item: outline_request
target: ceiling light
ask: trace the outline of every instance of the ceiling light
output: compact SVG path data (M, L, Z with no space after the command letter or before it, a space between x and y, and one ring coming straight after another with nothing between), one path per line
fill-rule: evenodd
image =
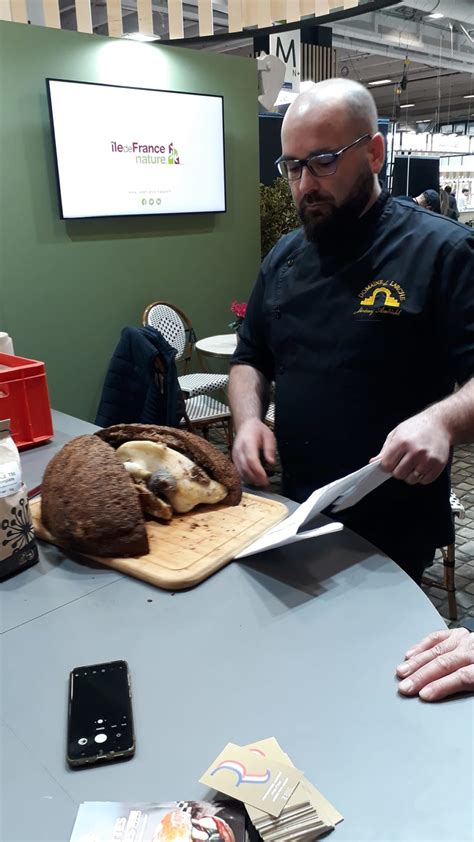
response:
M444 17L444 15L443 13L435 12L427 15L427 18L432 19L440 19Z
M463 99L464 98L474 98L474 94L470 94L468 95L464 95Z
M145 42L160 41L160 35L150 34L146 34L138 32L131 32L123 35L122 34L122 38L126 39L133 40L140 42Z
M415 104L411 103L413 104L406 104L400 105L400 108L408 108L415 107Z
M393 81L390 79L383 79L381 80L377 80L368 82L368 86L375 86L387 84L391 83Z

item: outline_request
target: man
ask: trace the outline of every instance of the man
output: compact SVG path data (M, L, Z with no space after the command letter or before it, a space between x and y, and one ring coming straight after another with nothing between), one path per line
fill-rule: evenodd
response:
M440 196L436 190L432 189L427 189L417 196L416 197L402 196L397 197L398 199L416 203L420 206L437 213L441 213Z
M408 651L405 656L405 661L396 668L397 676L401 679L398 690L404 695L413 696L418 695L425 701L438 701L454 693L474 691L474 634L465 628L434 632Z
M441 213L440 203L440 199L439 195L437 191L433 189L428 189L418 196L414 198L414 202L420 206L437 213Z
M448 215L449 217L455 220L459 220L459 213L457 204L455 196L452 192L452 188L449 184L445 188L445 190L448 195L448 204L449 202Z
M458 204L458 208L460 212L464 211L468 208L469 200L468 202L469 196L469 189L465 187L462 190L461 196Z
M231 361L230 400L237 432L233 453L234 462L245 481L264 486L268 481L260 456L272 465L275 458L275 436L263 422L271 381L275 381L276 433L283 472L284 494L300 502L316 488L356 469L376 457L393 477L357 504L337 515L343 522L394 558L418 583L436 548L453 540L447 465L452 445L471 438L474 425L474 294L474 235L442 217L424 211L414 203L397 202L381 191L377 177L384 160L384 139L377 129L375 101L364 87L352 81L335 79L319 83L297 98L284 116L280 171L287 178L304 227L283 237L266 257L249 302L236 353ZM453 395L455 381L466 384Z

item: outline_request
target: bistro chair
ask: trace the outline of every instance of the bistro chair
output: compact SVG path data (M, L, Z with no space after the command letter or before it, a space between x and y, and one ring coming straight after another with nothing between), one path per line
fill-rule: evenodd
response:
M444 582L439 582L428 576L423 576L422 580L422 584L426 586L439 588L447 592L448 596L448 612L450 620L457 620L456 588L455 579L455 542L445 547L440 548L442 555L444 571ZM453 522L455 518L463 519L465 516L465 510L463 505L457 496L451 490L450 497L450 503Z
M230 452L232 447L234 430L230 408L210 395L204 393L191 396L187 395L185 391L181 389L182 401L182 418L180 425L195 433L201 433L207 439L211 428L221 429L224 434L227 446ZM166 370L164 364L159 355L157 355L155 361L156 376L159 384L165 375Z
M142 321L143 325L149 325L155 328L177 352L176 357L176 362L181 364L184 373L178 377L179 385L186 397L191 398L210 392L214 392L225 389L228 383L228 375L222 374L213 374L201 372L195 373L189 373L196 337L191 321L183 311L173 305L163 301L156 301L147 306L143 314Z
M275 406L274 402L270 402L269 406L264 419L265 423L273 430L275 423Z
M182 424L193 432L201 432L205 438L208 438L211 428L221 429L224 434L226 443L230 452L232 448L234 431L230 408L225 404L213 398L212 396L203 394L204 395L198 395L185 399L185 417Z

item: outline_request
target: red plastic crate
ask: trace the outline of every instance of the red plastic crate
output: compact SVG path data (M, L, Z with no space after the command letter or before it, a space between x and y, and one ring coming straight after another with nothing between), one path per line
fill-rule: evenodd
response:
M44 363L16 356L0 353L0 419L10 419L12 437L19 449L49 440L53 435L53 429L51 411Z

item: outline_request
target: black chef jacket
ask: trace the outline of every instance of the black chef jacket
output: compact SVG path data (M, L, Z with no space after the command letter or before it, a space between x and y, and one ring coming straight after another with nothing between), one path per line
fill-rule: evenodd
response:
M232 365L248 363L276 385L276 434L283 472L284 494L301 502L316 488L359 468L380 451L387 435L397 424L451 393L456 382L462 384L474 374L474 234L451 220L425 211L416 204L398 202L383 192L371 209L349 230L341 230L339 240L326 240L322 246L307 242L302 228L282 238L265 258L249 303ZM411 486L392 478L353 507L338 514L338 518L402 564L404 557L446 545L454 539L449 500L449 477L446 469L437 481L427 486Z

